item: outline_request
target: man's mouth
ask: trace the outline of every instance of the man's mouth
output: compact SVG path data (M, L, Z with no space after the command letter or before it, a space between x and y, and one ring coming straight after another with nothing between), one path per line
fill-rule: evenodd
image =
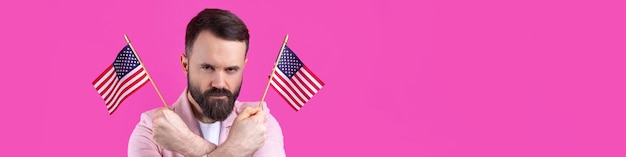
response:
M224 95L223 95L210 95L210 98L217 99L224 99L228 97Z

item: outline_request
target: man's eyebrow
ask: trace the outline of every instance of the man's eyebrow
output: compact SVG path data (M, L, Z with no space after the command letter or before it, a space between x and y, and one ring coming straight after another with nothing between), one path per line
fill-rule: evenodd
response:
M203 67L209 67L214 68L214 66L208 63L201 63L200 66Z
M203 67L215 68L213 69L217 68L216 67L208 63L201 63L200 66ZM231 66L224 68L227 69L232 69L236 70L240 69L240 67L236 65L232 66Z
M226 68L227 69L232 69L236 70L240 69L240 67L236 65L235 66L231 66Z

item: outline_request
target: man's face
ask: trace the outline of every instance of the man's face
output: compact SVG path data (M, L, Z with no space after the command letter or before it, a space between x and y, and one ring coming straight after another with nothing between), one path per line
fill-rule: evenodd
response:
M215 121L224 121L233 110L234 103L238 96L242 81L242 74L246 61L245 56L246 50L246 46L244 42L224 40L214 35L209 31L201 31L187 56L182 58L183 67L187 70L188 84L188 89L192 97L202 110L203 115Z

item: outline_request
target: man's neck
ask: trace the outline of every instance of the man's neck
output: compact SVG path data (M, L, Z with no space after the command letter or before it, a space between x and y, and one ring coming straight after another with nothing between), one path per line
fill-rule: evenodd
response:
M216 122L216 121L209 118L203 115L203 113L201 108L199 105L193 98L190 94L191 93L187 92L187 98L191 106L192 110L193 113L195 118L201 122L206 124L210 124Z

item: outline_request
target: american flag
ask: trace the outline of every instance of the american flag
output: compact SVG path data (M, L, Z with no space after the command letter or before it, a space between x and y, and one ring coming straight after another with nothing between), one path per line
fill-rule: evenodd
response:
M129 45L126 45L118 54L114 62L101 74L92 82L95 88L104 100L109 114L112 114L118 107L121 102L130 95L145 84L149 78L145 70L134 53Z
M299 111L303 105L313 97L325 84L302 62L290 48L286 44L281 55L270 83L279 94L297 111Z

